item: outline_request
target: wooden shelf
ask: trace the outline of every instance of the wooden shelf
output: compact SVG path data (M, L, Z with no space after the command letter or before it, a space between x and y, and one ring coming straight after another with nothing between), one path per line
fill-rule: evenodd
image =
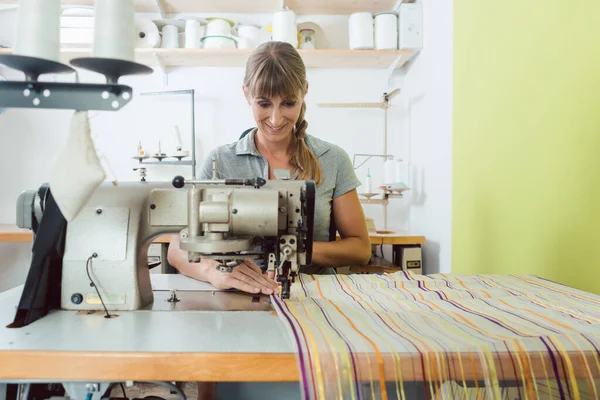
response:
M254 14L276 12L279 8L280 0L256 0L250 1L228 0L161 0L166 13L250 13ZM361 11L376 12L392 10L397 0L294 0L285 0L285 5L299 14L333 14L344 15ZM136 12L158 12L157 0L134 0ZM64 5L81 5L90 6L94 4L94 0L61 0ZM18 0L0 0L0 4L18 4ZM414 0L403 0L403 2L411 2Z
M15 243L24 242L32 242L32 234L31 230L27 229L19 229L16 225L8 224L0 224L0 242L11 242Z
M136 49L136 61L149 66L157 66L161 63L165 66L184 66L191 67L195 66L218 67L244 67L247 59L251 53L251 50L230 49L225 50L199 49L144 49ZM306 68L388 68L398 56L403 57L396 67L399 68L413 57L414 53L412 50L298 50L304 60ZM69 48L61 50L61 61L67 63L72 59L80 57L88 57L92 52L88 49L77 49ZM0 49L0 54L10 54L12 49Z

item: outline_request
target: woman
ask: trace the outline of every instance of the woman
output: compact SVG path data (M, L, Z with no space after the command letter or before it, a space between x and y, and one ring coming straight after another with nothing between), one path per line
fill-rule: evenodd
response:
M212 179L212 157L216 156L218 179L259 177L275 179L275 170L289 171L289 176L301 180L313 180L317 185L314 225L313 263L321 268L300 269L305 273L317 273L332 267L366 264L370 258L370 242L363 212L356 190L360 183L355 174L348 155L339 147L306 134L308 124L304 118L306 107L304 99L308 89L305 66L299 54L290 44L283 42L267 42L256 49L251 55L247 63L243 87L244 94L252 110L257 127L235 143L219 147L206 158L200 179ZM181 273L196 279L209 282L218 289L233 288L252 293L272 294L278 289L272 275L266 276L253 261L247 260L238 266L230 273L223 273L215 268L218 262L213 260L204 260L200 263L188 263L186 252L181 250L178 236L174 236L169 247L168 260ZM329 233L331 206L336 229L342 240L329 242Z

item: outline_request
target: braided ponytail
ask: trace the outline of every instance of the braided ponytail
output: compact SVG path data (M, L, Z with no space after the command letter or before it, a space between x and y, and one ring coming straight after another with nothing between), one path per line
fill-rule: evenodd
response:
M295 128L293 140L293 146L294 150L293 155L290 161L291 165L297 168L298 172L297 177L301 180L313 180L318 185L322 179L322 173L318 159L308 146L305 141L308 124L305 119L306 103L303 101L300 114L297 122Z

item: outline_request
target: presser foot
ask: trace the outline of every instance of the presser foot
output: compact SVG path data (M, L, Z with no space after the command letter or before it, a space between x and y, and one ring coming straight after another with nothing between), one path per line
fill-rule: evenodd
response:
M290 299L291 285L295 280L295 272L290 272L290 263L286 261L281 269L281 274L278 274L277 281L281 283L281 299Z

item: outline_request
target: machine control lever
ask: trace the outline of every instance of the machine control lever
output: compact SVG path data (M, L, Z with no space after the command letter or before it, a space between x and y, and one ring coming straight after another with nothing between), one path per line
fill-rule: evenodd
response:
M260 177L245 179L235 179L213 180L187 180L182 176L178 176L173 177L172 183L175 188L183 188L187 184L215 185L247 186L251 186L258 189L266 184L266 180Z

